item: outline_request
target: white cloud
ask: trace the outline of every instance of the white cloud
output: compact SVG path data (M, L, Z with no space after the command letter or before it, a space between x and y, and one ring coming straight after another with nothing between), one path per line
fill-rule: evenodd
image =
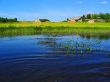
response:
M109 3L107 2L109 1L101 1L100 4L104 4L104 5Z

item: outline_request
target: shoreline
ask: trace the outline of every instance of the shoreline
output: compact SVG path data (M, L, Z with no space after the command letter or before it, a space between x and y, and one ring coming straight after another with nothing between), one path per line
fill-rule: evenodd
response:
M20 34L18 35L22 34L20 35L25 34L35 34L39 33L46 34L78 34L89 35L93 36L94 35L105 35L109 36L110 34L110 22L106 23L97 23L91 24L79 22L77 23L72 24L74 23L62 22L47 22L43 23L27 22L18 22L16 23L0 23L0 35L9 35L7 34L11 35L9 34L13 35Z

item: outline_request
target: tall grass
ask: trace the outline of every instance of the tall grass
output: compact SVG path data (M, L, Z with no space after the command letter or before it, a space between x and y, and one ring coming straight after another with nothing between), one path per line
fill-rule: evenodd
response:
M84 22L73 23L63 22L46 22L42 23L32 22L16 22L14 23L0 23L0 28L14 27L80 27L85 28L83 27L87 28L85 27L90 28L110 28L110 22L106 23L102 22L104 23L95 23L91 24Z
M80 22L81 23L75 23L59 22L47 22L43 23L29 22L19 22L15 23L0 23L0 35L5 34L24 34L33 33L31 34L36 33L45 33L60 34L58 33L63 34L86 34L86 35L88 34L92 36L92 35L96 35L96 34L100 35L100 34L102 35L107 34L105 35L110 35L110 22L106 23L94 23L92 24Z

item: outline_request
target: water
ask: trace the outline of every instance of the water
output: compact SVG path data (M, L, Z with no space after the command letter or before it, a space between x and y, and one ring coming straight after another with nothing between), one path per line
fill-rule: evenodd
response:
M1 37L0 40L0 82L110 82L110 37L106 38L102 37L103 38L95 37L87 37L76 35L31 35L29 36L16 36L8 37L10 36Z

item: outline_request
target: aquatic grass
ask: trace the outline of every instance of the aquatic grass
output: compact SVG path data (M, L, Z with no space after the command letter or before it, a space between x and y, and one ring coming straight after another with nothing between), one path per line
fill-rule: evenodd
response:
M87 49L86 47L86 51L91 52L92 50L92 49L88 47Z
M95 45L100 45L100 43L99 42L101 41L94 42L96 43L90 41L88 42L78 42L78 40L74 41L74 39L72 40L73 39L70 40L66 39L64 43L59 43L61 47L62 46L63 49L64 47L64 52L66 52L67 55L70 55L68 54L73 55L81 55L82 57L82 55L91 53L95 50L96 50L98 49L91 47ZM67 51L65 51L65 50L66 50Z

